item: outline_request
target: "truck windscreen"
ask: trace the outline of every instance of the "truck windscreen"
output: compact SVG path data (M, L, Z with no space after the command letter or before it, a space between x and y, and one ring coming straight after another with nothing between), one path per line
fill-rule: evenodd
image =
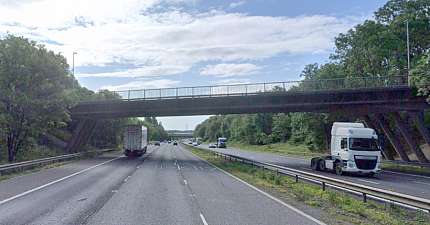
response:
M378 145L376 139L362 138L350 138L349 140L349 144L350 150L363 151L379 151Z

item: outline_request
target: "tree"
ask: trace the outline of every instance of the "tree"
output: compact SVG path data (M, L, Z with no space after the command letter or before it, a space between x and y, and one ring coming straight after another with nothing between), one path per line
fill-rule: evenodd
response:
M417 88L418 86L418 94L422 96L426 96L427 97L427 101L430 105L430 64L429 59L430 61L430 56L426 55L421 58L414 69L411 72L412 82Z
M70 103L65 96L66 90L70 88L73 80L68 73L68 66L65 58L45 49L43 45L38 45L34 42L24 38L9 35L0 41L0 129L3 131L2 136L5 140L8 156L8 161L15 161L18 150L31 146L32 141L30 137L34 137L38 134L54 127L64 127L69 119L67 111L67 107Z

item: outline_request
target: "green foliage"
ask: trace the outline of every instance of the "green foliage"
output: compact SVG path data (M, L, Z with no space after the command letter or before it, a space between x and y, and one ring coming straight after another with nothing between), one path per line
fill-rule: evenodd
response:
M68 66L64 57L47 50L42 46L35 43L24 38L9 35L0 41L0 132L1 139L6 141L0 144L8 150L8 161L14 161L19 150L30 146L35 143L35 138L41 133L53 128L63 127L69 119L67 111L67 107L70 103L66 97L66 90L70 88L73 80L68 73Z
M213 116L198 125L195 130L194 135L201 138L206 141L214 141L219 137L226 137L230 141L242 142L254 145L267 145L273 143L289 141L296 144L305 143L310 149L316 151L328 148L326 143L324 132L327 121L325 115L311 114L306 113L274 114L262 113L264 114L231 115L225 116Z
M427 100L430 104L430 64L429 59L430 61L430 57L427 53L427 55L423 56L418 62L415 68L411 71L412 79L411 79L414 85L419 88L418 90L418 94L422 96L427 96Z

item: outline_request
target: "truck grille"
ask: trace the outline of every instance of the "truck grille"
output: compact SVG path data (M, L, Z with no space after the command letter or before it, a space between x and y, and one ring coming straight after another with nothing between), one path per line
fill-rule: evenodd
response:
M375 169L377 162L377 157L369 157L359 156L355 156L355 162L358 169L369 170L371 170Z

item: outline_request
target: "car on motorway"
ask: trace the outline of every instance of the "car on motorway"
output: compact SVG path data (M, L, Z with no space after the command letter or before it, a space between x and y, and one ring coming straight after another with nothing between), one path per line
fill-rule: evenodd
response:
M199 145L198 142L193 142L192 145L194 146L198 146Z
M207 146L210 148L216 148L216 144L215 143L211 143Z
M171 141L169 140L166 142L169 144L171 144Z
M160 142L159 141L155 141L157 142L154 142L155 147L156 146L160 146Z
M173 145L177 146L179 144L177 143L179 142L175 141L174 140Z

